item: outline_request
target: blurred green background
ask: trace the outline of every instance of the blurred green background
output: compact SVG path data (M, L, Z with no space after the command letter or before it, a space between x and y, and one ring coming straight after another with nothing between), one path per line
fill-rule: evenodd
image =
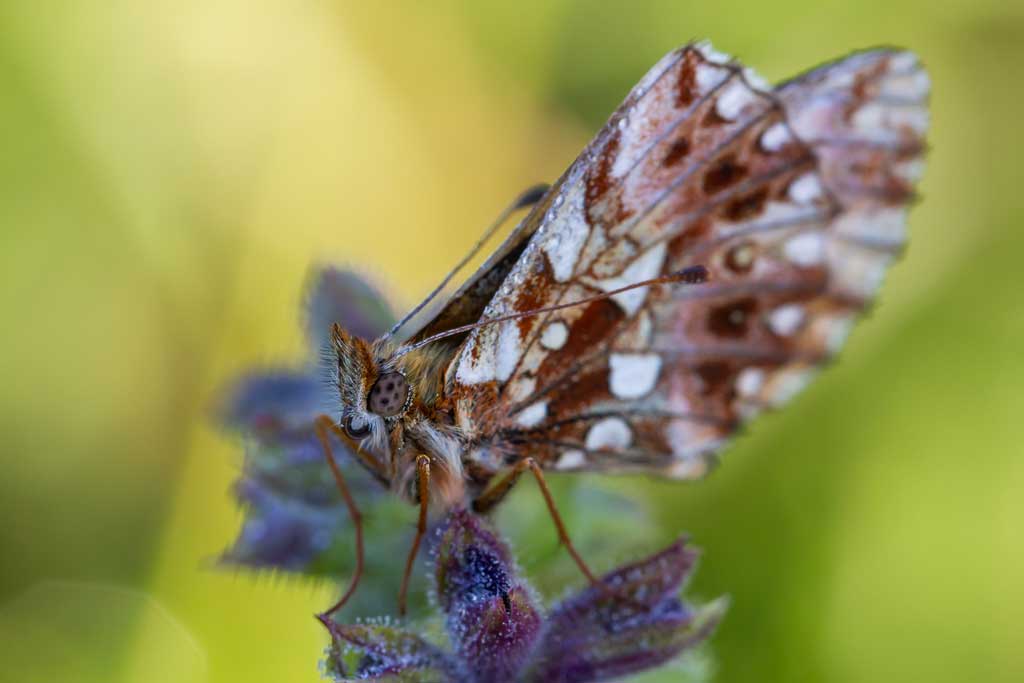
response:
M1024 545L1024 429L1020 393L1024 383L1024 202L1019 167L1024 154L1024 4L1005 0L818 2L391 2L192 0L33 2L0 3L0 297L5 323L0 349L0 413L3 452L0 497L0 678L15 681L313 681L324 636L310 616L334 594L329 586L214 568L210 562L233 537L242 517L226 493L239 468L239 445L217 434L206 419L215 388L249 366L297 359L304 348L297 314L304 274L312 262L348 263L390 284L399 309L414 302L459 258L505 202L532 182L556 178L634 83L664 52L703 36L775 81L858 47L892 43L917 50L934 79L931 153L907 257L892 271L877 309L852 337L843 358L788 409L753 426L710 479L696 486L618 478L610 486L651 503L652 547L687 529L706 553L690 594L704 598L729 593L734 605L711 645L718 681L1024 681ZM591 558L603 569L623 558Z

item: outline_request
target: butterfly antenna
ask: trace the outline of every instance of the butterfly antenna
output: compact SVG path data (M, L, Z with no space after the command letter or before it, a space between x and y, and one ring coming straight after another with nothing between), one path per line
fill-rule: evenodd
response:
M523 192L501 212L463 259L455 266L435 288L431 293L395 324L386 334L385 338L391 337L435 298L448 284L455 275L477 254L484 245L508 219L510 215L516 211L533 205L540 201L551 186L542 183L531 187Z
M493 318L465 325L441 332L426 338L414 344L401 348L395 353L394 358L400 357L412 351L438 340L457 335L488 325L524 318L599 301L636 288L666 283L699 284L706 282L710 276L706 267L699 265L682 269L666 275L632 284L589 297L570 302Z

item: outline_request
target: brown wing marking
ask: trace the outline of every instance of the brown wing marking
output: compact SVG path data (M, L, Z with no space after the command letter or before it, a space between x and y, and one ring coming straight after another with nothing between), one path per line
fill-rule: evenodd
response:
M783 184L800 167L813 167L813 158L806 148L789 155L774 155L769 165L752 161L742 166L744 175L750 171L755 174L730 186L725 166L739 168L734 159L766 128L781 119L781 113L768 98L761 97L758 106L730 126L709 114L715 110L715 99L706 96L689 110L689 116L703 121L713 117L716 135L706 140L676 120L667 129L704 141L717 140L717 146L702 155L695 155L691 163L680 169L679 177L664 176L668 187L650 186L655 196L637 211L630 210L626 234L608 243L600 235L600 213L588 206L592 221L598 225L593 231L580 259L584 273L578 280L593 289L573 291L568 297L563 287L561 300L569 300L622 286L663 272L666 247L674 252L687 243L705 235L708 223L700 220L720 208L735 220L747 217L753 211L736 203L750 202L750 194L767 194L770 182L777 178ZM620 332L613 322L619 310L629 315L646 295L642 289L617 296L618 308L610 302L601 302L557 318L573 325L572 344L556 353L536 345L538 334L529 340L526 352L516 368L517 378L548 375L539 364L572 369L584 354L600 352L604 347L600 342L613 338ZM514 415L538 387L527 379L519 384L513 383L511 397L520 400L509 409ZM661 158L663 149L671 149L678 141L662 133L656 143L645 148L646 158ZM737 78L738 68L723 69L723 74L712 92L717 92ZM643 170L645 160L641 157L624 176L626 184L633 174ZM622 202L617 200L609 205L606 191L602 205L621 213ZM700 188L711 186L716 194L710 200ZM774 221L795 220L776 211ZM548 318L539 318L542 330L551 323ZM831 207L818 211L819 216L829 214ZM672 205L673 212L665 212L661 207ZM681 219L672 217L681 212L685 214ZM603 250L597 250L593 245L603 245ZM588 251L594 252L588 262ZM602 318L595 314L604 310Z
M705 265L711 273L710 283L685 288L657 286L543 316L478 330L466 343L450 379L457 398L459 424L478 441L472 458L490 468L528 453L548 467L609 471L646 470L678 477L700 476L741 422L792 397L838 348L853 320L875 293L885 267L902 246L906 207L918 172L926 117L921 118L928 82L909 53L877 51L856 55L789 82L771 96L752 88L750 76L731 64L716 64L704 48L688 47L639 93L634 91L580 160L569 170L536 235L484 316L569 301L692 265Z

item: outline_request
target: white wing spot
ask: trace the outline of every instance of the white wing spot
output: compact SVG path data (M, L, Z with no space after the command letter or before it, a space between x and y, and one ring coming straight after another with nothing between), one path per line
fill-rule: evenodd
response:
M632 354L612 353L609 358L610 372L609 382L611 393L615 396L622 399L632 399L639 398L651 392L656 384L662 361L661 356L655 353L641 354Z
M792 135L786 124L779 122L769 127L762 135L760 139L760 145L765 152L775 152L780 150L786 145L793 141Z
M652 342L653 330L653 324L651 316L646 310L638 316L638 323L637 336L640 346L645 347L649 346Z
M568 337L568 329L565 323L560 321L554 321L546 326L543 331L540 338L540 344L545 348L552 350L560 350L565 344Z
M572 449L562 453L555 465L555 468L560 470L573 469L577 469L585 465L586 459L585 454L582 450L576 449Z
M893 168L896 174L908 181L915 183L923 177L925 169L925 162L921 159L913 159L908 161L895 164Z
M497 357L495 376L499 381L505 381L510 378L522 354L520 331L516 321L501 323L501 329L498 340Z
M929 113L921 107L890 107L878 102L871 102L861 107L854 115L852 121L855 128L860 131L868 133L883 129L895 129L908 128L917 135L924 135L929 125Z
M783 372L776 378L771 387L769 399L774 405L778 406L789 401L806 387L812 378L814 372L810 369L797 367Z
M914 71L907 75L902 74L888 76L882 81L879 92L879 96L902 97L919 100L923 105L923 100L930 91L930 79L927 73L923 71Z
M738 80L725 88L715 103L716 111L721 118L730 121L736 120L747 106L756 101L757 97L746 84Z
M803 307L797 304L787 304L778 307L770 313L768 322L770 327L775 334L782 336L790 336L798 330L804 321L805 315Z
M800 177L790 185L788 192L790 198L798 204L807 204L811 203L822 196L823 190L820 180L816 174L812 173L807 173Z
M730 55L716 50L709 40L702 40L695 45L695 48L709 61L716 64L723 65L728 63L733 59Z
M496 334L494 330L484 328L476 332L469 340L463 352L456 376L459 382L467 385L471 385L490 381L495 379L495 365L492 345L495 341ZM476 355L474 351L480 351Z
M696 68L696 83L700 93L704 94L712 90L728 77L728 71L721 67L711 66L707 64L698 64Z
M532 396L536 388L536 378L526 374L521 374L513 378L511 382L507 385L505 390L509 400L516 403L527 400Z
M901 244L906 238L906 219L907 211L906 207L886 207L868 211L851 212L839 217L835 224L835 233L853 240L864 239L895 245Z
M471 385L487 381L493 378L493 373L487 371L489 370L477 363L469 362L461 362L456 375L457 380L461 383L467 385Z
M859 108L855 113L852 120L855 127L860 130L874 130L883 127L885 120L886 110L882 105L875 103L869 103Z
M639 282L657 277L660 273L665 260L666 248L665 242L659 242L636 258L619 276L600 280L595 283L598 287L607 292ZM631 316L635 314L643 304L647 295L648 287L641 287L614 295L612 299L621 306L627 315Z
M697 479L703 477L707 474L709 467L707 459L700 457L693 457L695 458L675 460L663 470L666 477L677 479Z
M811 266L821 263L824 258L824 244L822 236L815 232L806 232L789 239L784 246L785 256L792 262L801 266Z
M754 88L761 91L768 92L772 90L771 84L759 74L751 68L747 67L743 69L743 75L749 85Z
M569 202L558 214L557 218L564 218L560 226L552 226L547 232L542 247L551 264L555 279L560 282L565 282L572 277L580 254L589 233L589 227L585 221L582 190L573 192Z
M881 285L892 257L836 242L830 245L829 261L836 265L831 284L837 289L865 297L873 295Z
M760 391L764 383L765 373L761 368L749 367L741 371L736 382L736 389L740 395L747 397L756 396Z
M519 425L530 428L534 427L541 423L547 416L547 401L538 401L524 409L519 414L517 420Z
M611 450L625 448L632 443L632 433L627 423L620 417L607 417L594 423L588 431L585 442L585 446L589 450L607 449Z
M852 317L848 317L834 320L830 322L825 342L826 348L829 352L834 354L843 346L853 328L855 321Z
M892 56L889 61L889 68L893 71L903 71L915 68L918 64L918 58L913 52L905 51Z

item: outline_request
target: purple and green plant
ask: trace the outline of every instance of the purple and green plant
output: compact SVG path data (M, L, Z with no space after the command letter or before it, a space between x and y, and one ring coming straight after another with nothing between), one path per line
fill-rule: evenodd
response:
M601 577L602 586L589 586L560 600L545 611L537 593L520 574L508 545L479 517L460 508L450 512L434 534L432 556L433 602L441 616L441 646L426 627L417 629L386 620L349 624L321 617L332 638L323 669L337 681L360 680L454 683L583 683L616 679L661 666L705 641L722 618L726 604L723 599L695 608L679 599L680 589L695 565L697 554L682 538L653 556L618 568Z
M339 441L332 443L364 515L366 566L362 582L341 616L323 619L333 641L325 668L339 680L430 681L590 681L622 676L664 664L703 641L720 618L725 604L719 600L696 610L679 601L680 586L692 570L696 552L681 540L647 559L612 570L604 578L611 591L589 587L545 607L540 593L555 594L580 577L558 546L543 503L517 491L497 514L500 526L515 538L536 589L524 579L507 545L485 521L461 509L452 511L434 527L431 559L419 562L410 595L411 619L400 623L377 617L394 611L404 558L411 540L414 510L383 490ZM323 353L330 323L337 322L369 339L382 334L396 319L377 289L352 272L327 267L315 271L308 286L304 323L308 348L307 358L297 365L251 370L224 391L216 415L221 425L242 438L245 455L232 493L246 512L238 536L220 558L227 565L334 581L350 575L354 565L354 531L313 431L315 417L340 413L336 391L330 383ZM658 538L657 527L638 503L607 488L599 478L575 476L570 482L555 482L561 509L579 548L590 558L637 556ZM685 680L701 680L702 672Z

